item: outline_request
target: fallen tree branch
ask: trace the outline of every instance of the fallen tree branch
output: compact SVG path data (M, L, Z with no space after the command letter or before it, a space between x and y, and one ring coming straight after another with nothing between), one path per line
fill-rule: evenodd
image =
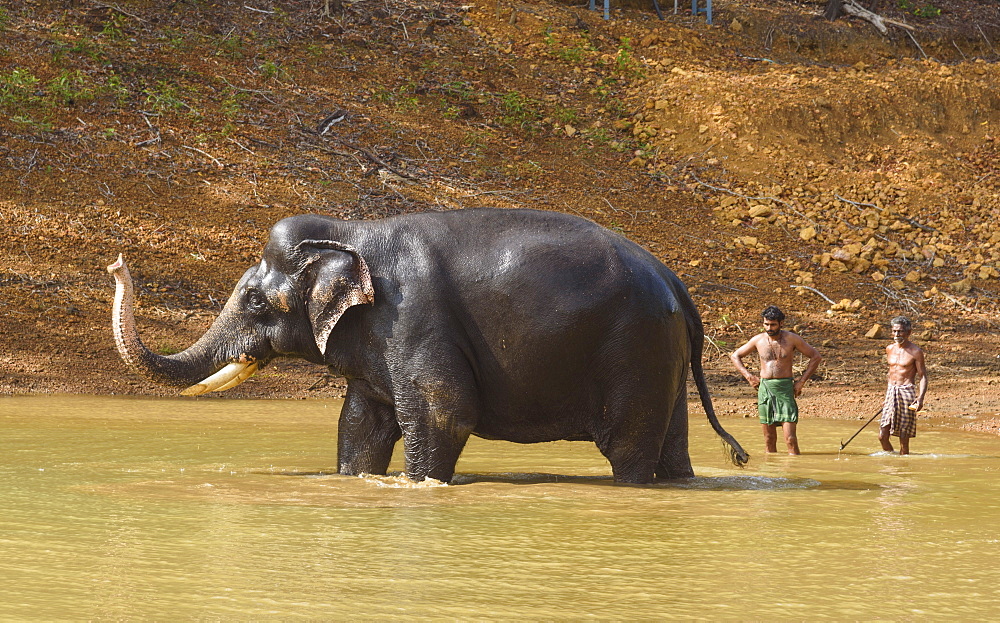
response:
M843 12L870 22L882 35L887 35L888 31L886 24L892 25L908 31L912 31L916 29L908 24L881 16L856 4L852 0L844 3L840 7Z
M870 22L882 35L888 34L888 28L885 24L881 16L868 10L849 2L842 5L842 10L849 15L863 19Z

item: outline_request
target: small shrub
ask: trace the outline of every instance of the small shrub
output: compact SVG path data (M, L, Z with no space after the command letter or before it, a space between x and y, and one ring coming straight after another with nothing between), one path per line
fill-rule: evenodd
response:
M644 77L644 72L641 64L636 58L632 50L630 37L622 37L620 40L620 46L617 52L614 63L614 71L627 78L632 79L640 79Z

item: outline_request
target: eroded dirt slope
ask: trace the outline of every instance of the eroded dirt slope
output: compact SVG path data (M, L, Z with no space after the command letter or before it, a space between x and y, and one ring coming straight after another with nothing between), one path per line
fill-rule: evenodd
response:
M139 0L117 4L24 2L0 10L0 221L0 391L171 394L127 374L114 351L109 328L110 280L102 268L124 252L140 289L140 324L148 345L164 353L180 350L205 329L245 267L254 262L271 223L292 213L315 212L353 218L484 205L543 208L577 213L626 233L661 257L689 283L709 329L708 367L724 411L739 412L747 395L724 355L756 330L758 312L770 302L787 309L796 328L828 356L814 390L815 414L850 416L879 392L883 340L864 338L873 325L903 311L915 319L934 374L932 413L985 416L1000 411L997 303L1000 260L997 136L1000 119L996 42L1000 42L998 7L986 2L937 2L941 15L920 19L891 2L869 2L873 9L914 27L880 36L866 21L822 21L820 2L715 2L715 25L682 13L660 21L644 6L618 8L608 23L581 7L553 2L488 3L349 2L327 17L322 2L158 3ZM293 363L274 366L229 396L334 396L344 384L315 367Z

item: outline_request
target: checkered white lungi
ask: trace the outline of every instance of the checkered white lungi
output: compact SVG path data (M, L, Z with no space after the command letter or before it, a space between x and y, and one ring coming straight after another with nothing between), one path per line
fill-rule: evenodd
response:
M890 426L890 434L902 438L911 438L916 436L916 412L907 408L916 401L917 393L916 387L912 384L898 385L889 384L885 396L880 423L880 427Z

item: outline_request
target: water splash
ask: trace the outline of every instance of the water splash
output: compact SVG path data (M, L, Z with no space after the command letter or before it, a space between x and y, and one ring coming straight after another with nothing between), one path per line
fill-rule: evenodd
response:
M442 487L447 487L448 483L431 478L427 478L422 481L414 481L404 474L401 473L382 476L369 474L360 474L358 477L379 487L389 488L412 489L416 489Z

